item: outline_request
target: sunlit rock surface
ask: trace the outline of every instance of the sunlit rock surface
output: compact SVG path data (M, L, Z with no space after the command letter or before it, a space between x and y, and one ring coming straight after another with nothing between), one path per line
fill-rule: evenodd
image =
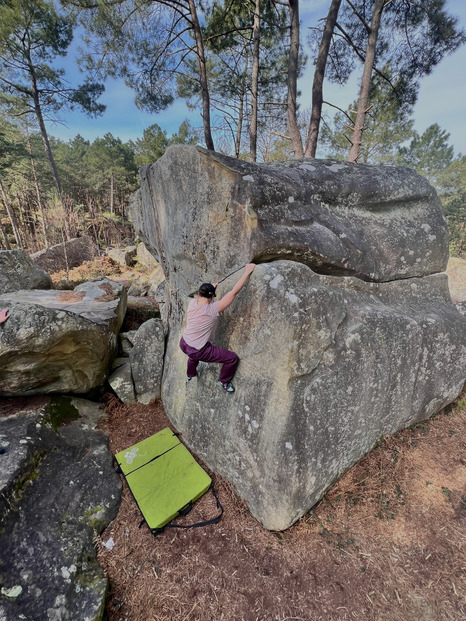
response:
M306 512L341 473L367 452L382 435L391 433L435 413L458 396L466 378L466 322L451 301L444 269L448 259L447 232L440 202L429 183L411 170L393 167L376 167L330 161L303 160L271 165L250 164L192 147L172 147L152 166L141 170L141 192L132 200L131 217L138 233L163 267L166 279L161 312L168 338L161 395L168 414L190 447L214 470L233 482L238 493L245 498L252 513L269 529L284 530ZM217 386L218 365L200 365L198 378L186 383L186 358L178 348L188 297L204 281L216 282L251 260L260 263L244 289L222 318L215 344L235 350L242 359L234 380L237 390L232 396ZM233 287L239 272L220 285L219 296Z

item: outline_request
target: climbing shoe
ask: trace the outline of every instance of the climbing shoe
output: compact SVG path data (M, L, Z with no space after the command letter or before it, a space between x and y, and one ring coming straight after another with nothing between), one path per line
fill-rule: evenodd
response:
M230 392L235 392L235 389L231 382L221 382L219 379L218 384L218 385L222 387L225 391Z
M189 382L191 380L193 376L189 376L188 374L187 379Z

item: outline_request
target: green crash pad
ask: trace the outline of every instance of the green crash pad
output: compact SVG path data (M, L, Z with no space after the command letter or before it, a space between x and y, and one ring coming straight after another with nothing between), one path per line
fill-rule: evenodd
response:
M154 532L161 529L207 491L211 485L211 479L191 455L171 429L167 428L154 435L116 454L115 458L150 529Z

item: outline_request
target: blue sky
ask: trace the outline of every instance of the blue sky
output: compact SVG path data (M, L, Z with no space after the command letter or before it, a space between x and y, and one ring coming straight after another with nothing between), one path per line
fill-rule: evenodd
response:
M107 110L102 117L90 119L80 112L65 112L62 116L64 124L49 124L49 130L52 135L65 140L70 139L78 134L91 141L109 132L125 141L141 137L145 128L154 123L158 124L171 135L187 117L194 127L201 127L201 117L188 109L182 101L177 101L168 109L158 114L150 114L137 109L133 102L135 94L120 80L108 80L105 84L106 90L100 101L107 105ZM421 134L430 124L437 123L450 134L450 141L456 152L466 154L466 46L463 46L437 66L431 75L422 80L418 100L414 110L415 128ZM324 83L324 98L345 109L357 97L360 74L356 74L343 89L328 83ZM300 6L303 43L306 38L306 27L313 25L328 12L329 0L301 0ZM69 58L59 65L66 69L68 78L73 84L83 80L75 67L74 60L78 53L78 43L77 39L71 48ZM302 95L300 102L301 108L309 107L313 73L313 67L310 63L299 85ZM466 27L466 0L447 0L447 7L450 13L458 17L461 26Z

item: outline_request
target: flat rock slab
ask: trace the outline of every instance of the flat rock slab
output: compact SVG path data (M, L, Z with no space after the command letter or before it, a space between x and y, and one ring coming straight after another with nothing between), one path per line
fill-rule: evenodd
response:
M132 375L134 382L134 386L138 401L144 404L148 404L155 399L160 397L165 347L165 336L161 319L150 319L141 325L134 336L133 341L133 347L129 353Z
M10 318L0 326L0 396L20 396L58 392L83 394L104 383L110 363L117 351L117 334L122 323L126 307L126 292L122 285L106 279L98 279L79 286L73 292L51 291L19 291L0 295L0 306L9 308Z
M69 311L99 324L109 326L116 334L121 325L126 308L126 294L123 285L105 278L101 278L81 284L72 291L46 290L20 290L8 294L0 295L0 305L19 303L35 304L52 309Z
M93 428L100 415L98 405L83 401L60 398L38 411L20 413L0 420L0 444L6 451L0 455L0 547L2 554L0 573L0 620L16 621L20 619L93 621L102 617L108 581L97 562L93 540L95 532L100 532L117 514L121 496L121 483L112 466L112 456L108 450L106 436Z

